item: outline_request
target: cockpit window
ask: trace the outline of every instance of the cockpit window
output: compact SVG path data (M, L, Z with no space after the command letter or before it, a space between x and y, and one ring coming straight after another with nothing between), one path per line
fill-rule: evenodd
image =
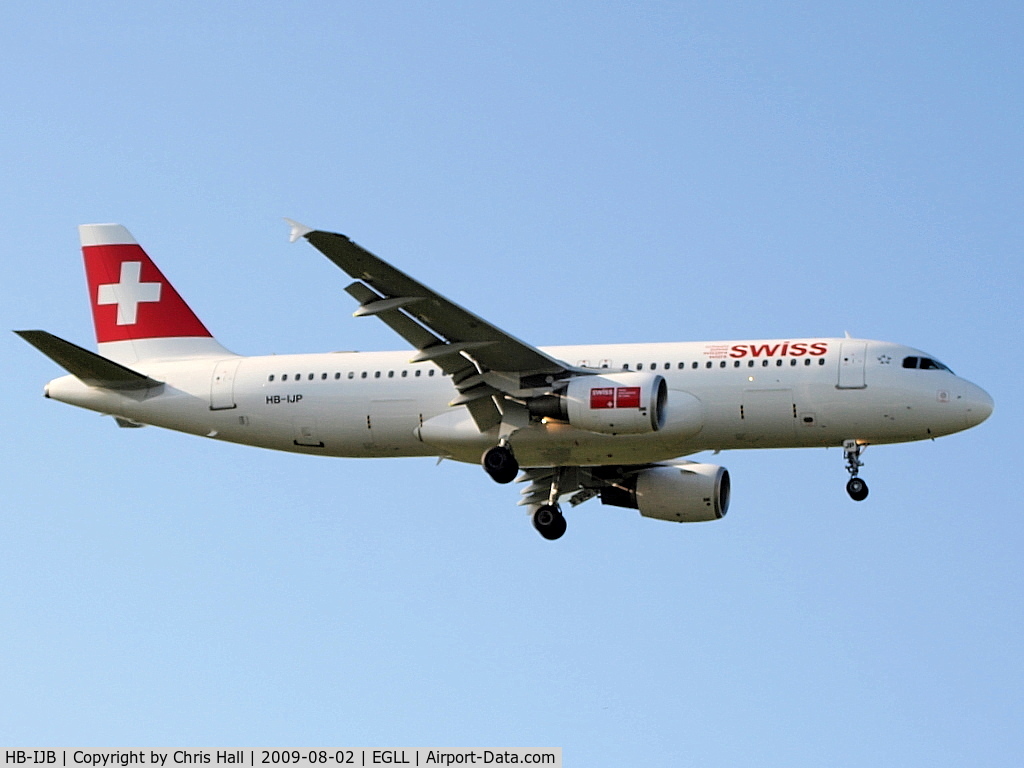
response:
M910 356L903 359L902 368L928 370L943 370L952 373L950 369L939 361L925 357Z

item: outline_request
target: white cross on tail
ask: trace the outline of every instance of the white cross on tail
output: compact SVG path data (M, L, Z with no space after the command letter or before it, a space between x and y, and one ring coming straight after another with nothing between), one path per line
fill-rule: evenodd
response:
M142 283L140 279L141 269L141 261L126 261L121 263L120 281L116 284L105 284L98 287L97 304L102 305L117 304L117 325L134 325L137 321L138 305L143 302L159 302L161 294L161 283L157 282Z

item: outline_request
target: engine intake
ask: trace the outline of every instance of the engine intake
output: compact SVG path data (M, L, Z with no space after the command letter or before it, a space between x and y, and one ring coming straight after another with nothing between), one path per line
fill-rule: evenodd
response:
M731 484L728 470L720 466L694 463L679 465L655 467L641 471L622 486L602 488L600 495L603 504L636 509L645 517L677 522L697 522L721 519L727 513L730 500Z
M643 434L657 431L665 425L668 390L664 377L658 374L634 372L608 375L582 376L571 379L563 392L536 399L530 403L530 411L534 416L560 419L579 429L605 434Z

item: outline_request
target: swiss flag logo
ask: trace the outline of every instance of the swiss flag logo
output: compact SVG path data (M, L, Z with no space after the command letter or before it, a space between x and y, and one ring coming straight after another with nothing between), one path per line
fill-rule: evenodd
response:
M99 343L150 338L211 337L209 332L139 245L135 244L85 245L83 252L97 339Z

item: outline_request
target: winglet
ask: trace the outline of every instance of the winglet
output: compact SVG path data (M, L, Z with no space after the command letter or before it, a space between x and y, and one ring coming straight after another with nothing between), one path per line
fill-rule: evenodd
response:
M302 224L288 218L284 218L284 220L291 228L289 240L292 244L301 238L304 237L315 230Z

